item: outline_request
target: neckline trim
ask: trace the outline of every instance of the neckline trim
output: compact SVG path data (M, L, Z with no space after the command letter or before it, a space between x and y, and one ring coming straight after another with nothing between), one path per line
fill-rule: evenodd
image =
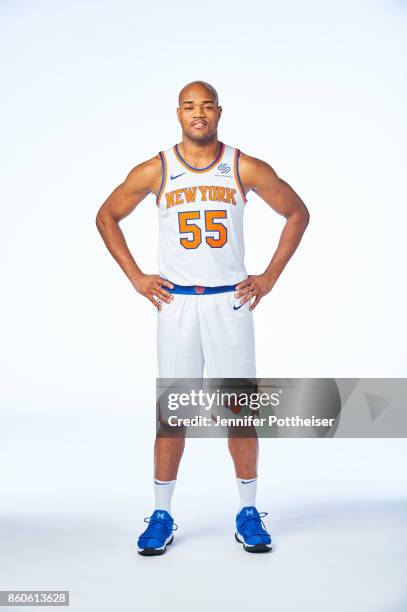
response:
M207 166L203 168L197 168L192 166L186 162L179 151L177 143L173 148L175 154L178 159L183 166L190 170L194 172L203 172L207 171L213 167L220 160L223 155L225 148L225 144L220 141L220 147L217 156L214 161Z

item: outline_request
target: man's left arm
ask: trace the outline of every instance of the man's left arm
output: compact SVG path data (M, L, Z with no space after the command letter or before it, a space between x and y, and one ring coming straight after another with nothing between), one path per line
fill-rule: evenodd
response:
M309 222L310 215L304 203L288 183L279 177L270 165L263 161L241 153L239 163L239 174L246 194L251 189L268 204L275 211L286 218L286 222L280 237L278 246L266 270L261 275L249 275L247 279L236 286L237 291L235 295L243 303L255 298L250 307L251 311L255 308L263 296L270 292L285 267L297 248L304 232Z

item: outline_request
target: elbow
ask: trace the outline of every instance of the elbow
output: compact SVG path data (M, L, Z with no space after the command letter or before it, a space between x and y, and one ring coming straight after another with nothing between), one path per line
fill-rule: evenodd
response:
M298 217L300 220L300 222L303 226L305 231L309 223L310 219L310 214L308 209L304 203L302 203L302 205L299 211L298 212Z
M112 220L111 216L102 208L100 208L96 216L95 220L96 226L100 233Z
M305 228L308 226L310 219L310 214L307 208L304 206L305 209L303 215L303 220Z
M304 232L307 227L309 223L310 218L310 214L306 206L304 205L296 209L289 217L293 219L293 222L302 227Z
M103 216L100 211L99 211L96 216L95 220L96 226L99 231L100 232L104 224Z

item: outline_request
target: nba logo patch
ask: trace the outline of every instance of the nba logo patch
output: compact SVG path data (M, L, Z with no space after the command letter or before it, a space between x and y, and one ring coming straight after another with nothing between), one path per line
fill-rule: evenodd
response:
M195 286L195 292L198 294L203 294L205 291L205 287L201 286Z

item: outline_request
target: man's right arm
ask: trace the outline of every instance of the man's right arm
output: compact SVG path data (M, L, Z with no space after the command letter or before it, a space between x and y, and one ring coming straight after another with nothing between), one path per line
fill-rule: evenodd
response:
M122 231L119 225L120 221L131 213L142 200L150 193L157 193L161 182L161 157L157 156L140 164L131 170L123 183L117 186L100 208L96 217L96 225L109 251L138 292L146 297L160 310L160 306L154 297L169 303L172 299L172 294L164 290L162 286L172 287L171 283L160 278L159 274L144 274L137 265L129 249Z

